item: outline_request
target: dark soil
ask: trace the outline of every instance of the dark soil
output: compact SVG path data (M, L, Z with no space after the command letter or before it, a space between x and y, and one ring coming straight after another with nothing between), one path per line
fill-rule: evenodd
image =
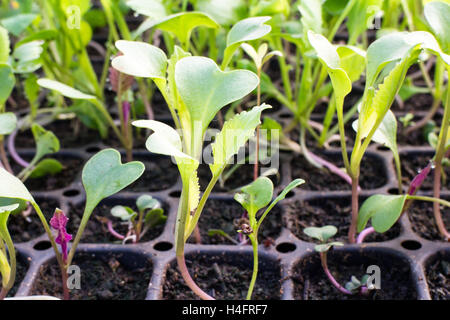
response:
M11 215L8 222L8 228L13 239L14 243L26 242L32 240L45 233L45 231L39 218L33 208L31 214L26 218L21 214L15 215ZM43 200L37 199L37 202L42 211L47 219L47 220L51 218L53 213L55 209L59 207L58 201L51 199L47 199Z
M116 205L121 205L128 206L134 210L137 210L134 200L130 200L120 201L118 200L114 203L101 203L94 211L88 223L81 239L81 243L122 243L122 241L112 236L108 230L105 218L110 219L113 223L114 230L123 235L126 235L128 231L128 225L123 223L120 219L111 215L111 209ZM84 208L79 206L71 205L69 215L70 219L68 225L68 232L75 236L76 233L80 224ZM140 242L146 242L155 239L163 232L165 224L161 224L147 231L140 240ZM164 206L164 214L168 216L168 208ZM131 243L129 240L127 243Z
M76 178L81 172L84 164L84 160L80 158L66 156L60 155L52 155L48 157L54 159L55 159L61 162L63 166L63 170L55 175L48 175L44 177L40 178L28 178L25 183L27 188L32 191L49 191L61 189L68 187ZM19 173L23 168L15 163L12 163L12 168L15 173ZM23 157L26 161L30 161L32 157L27 157Z
M401 165L402 171L402 177L403 183L407 188L416 175L428 165L429 161L433 158L434 154L432 153L420 152L422 153L414 153L400 154ZM433 188L433 176L434 174L432 170L428 176L423 183L420 190L425 191L431 191ZM447 178L444 184L441 180L441 189L450 189L450 167L445 167L445 171Z
M142 176L135 182L125 189L126 191L139 192L159 191L168 189L176 183L178 179L179 173L176 165L172 162L170 157L156 156L135 156L133 160L142 161L145 166L145 170Z
M81 271L81 290L71 290L71 299L76 300L141 300L145 299L149 282L152 272L152 264L150 260L142 256L126 254L111 254L107 256L84 253L78 253L75 257L73 264L79 266ZM32 295L50 295L62 298L62 294L60 269L54 260L52 263L41 266L37 279L32 290Z
M413 231L423 238L430 240L444 240L440 234L436 225L433 213L433 203L429 202L419 201L414 201L413 203L407 212L410 220ZM447 227L450 226L450 208L441 206L441 213L444 223Z
M18 289L26 274L28 267L28 263L25 258L19 255L17 255L16 262L17 260L16 269L16 276L14 284L10 291L8 293L7 297L12 297L16 294ZM0 276L0 283L2 279L1 273Z
M254 178L254 164L242 164L226 181L223 188L218 181L213 190L215 192L229 192L233 190L237 189L253 182ZM201 190L205 190L209 182L212 177L209 165L205 164L201 164L198 171L199 179L200 186ZM273 182L275 187L279 185L282 178L280 172L275 175L268 176ZM266 166L262 166L259 168L263 168ZM229 165L228 169L232 167Z
M297 155L291 162L293 179L298 178L303 178L306 182L302 187L302 189L314 191L350 190L351 190L351 185L340 177L332 173L327 168L317 168L308 162L302 155ZM382 161L372 156L368 156L366 155L361 164L360 182L359 183L362 189L366 190L379 188L387 183L387 178L385 168ZM344 167L341 154L327 154L318 154L319 156L341 168Z
M208 231L212 229L217 229L222 230L235 240L239 241L237 232L240 228L240 219L242 218L245 211L240 204L233 200L227 200L211 199L206 202L204 210L199 220L199 227L202 240L202 244L233 244L233 242L219 235L209 236ZM258 233L258 239L261 244L265 240L275 239L279 236L282 227L281 208L277 206L268 214L265 220L264 220ZM193 236L189 241L194 242Z
M348 232L351 221L351 198L317 198L319 199L308 201L298 201L294 203L285 204L286 217L285 217L287 226L295 236L304 241L311 242L315 242L302 231L307 227L320 227L328 225L332 225L338 228L338 233L332 240L347 242L348 238ZM399 236L400 232L400 226L397 222L388 232L382 234L378 233L374 233L366 237L365 242L378 242L391 240ZM363 204L362 200L360 197L360 206Z
M428 139L428 134L430 131L429 125L426 125L423 127L413 131L407 134L405 133L403 128L403 124L400 120L400 116L397 114L398 124L397 143L401 146L429 146ZM439 128L441 125L442 117L440 114L436 114L433 119L430 123L432 126L432 123ZM422 117L416 115L412 121L417 123Z
M326 276L321 266L319 254L315 253L302 260L295 266L292 278L294 282L294 298L302 300L360 300L364 299L369 300L413 300L417 299L414 283L411 278L410 268L407 262L389 254L385 254L375 251L360 253L350 253L343 251L328 253L328 267L333 275L341 285L345 285L353 275L359 279L366 274L367 267L371 265L376 265L380 267L381 281L381 290L371 290L367 296L356 295L352 296L346 295L340 292L334 287Z
M390 109L395 112L411 112L413 113L419 111L428 111L430 110L433 103L433 97L429 94L419 93L421 94L416 94L404 102L403 108L400 108L399 104L395 101Z
M223 254L219 255L206 255L202 254L188 255L186 258L186 263L191 276L200 288L213 297L219 300L230 300L245 299L251 278L253 262L251 255L239 253L238 255ZM281 295L280 272L280 268L275 262L260 258L259 263L259 271L257 280L254 289L252 299L259 300L279 300ZM166 279L163 285L163 298L169 300L186 300L199 299L186 285L175 263L171 264L166 273Z
M45 126L46 129L52 131L57 136L60 141L61 148L78 148L90 144L101 141L100 134L96 130L89 129L76 119L71 120L57 120ZM17 133L15 142L17 148L35 148L35 143L30 129Z
M441 252L429 262L426 271L427 281L430 292L431 298L434 300L450 300L450 259L448 255L447 256L442 252Z

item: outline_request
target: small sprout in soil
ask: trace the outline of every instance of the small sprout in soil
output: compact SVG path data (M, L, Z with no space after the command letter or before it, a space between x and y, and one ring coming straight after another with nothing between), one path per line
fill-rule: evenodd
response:
M323 227L309 227L304 229L304 233L310 237L320 241L320 244L316 245L315 249L320 255L322 267L326 275L329 280L338 290L344 294L350 295L359 294L364 294L367 292L367 288L366 284L368 278L364 277L360 280L354 276L352 276L350 281L346 283L344 288L334 277L330 271L328 267L327 258L327 252L331 249L336 246L341 246L345 245L341 242L330 242L329 239L333 237L338 231L336 227L332 226L325 226Z
M253 249L254 259L253 272L252 277L247 295L247 300L251 299L258 272L258 232L262 223L268 214L279 201L283 200L290 191L304 183L305 181L301 179L297 179L293 181L271 202L273 195L273 189L274 189L272 181L266 177L260 177L250 184L242 188L240 193L235 194L235 200L241 204L248 213L248 219L249 223L243 223L239 231L245 235L250 239ZM265 207L266 209L258 218L257 216L258 212Z
M111 215L122 220L122 221L128 225L128 234L123 235L114 230L111 220L107 219L107 225L108 229L113 236L125 243L130 240L134 243L138 243L148 231L157 226L166 223L167 218L164 214L164 210L161 206L160 202L149 195L142 195L137 199L136 204L139 212L136 212L132 209L130 207L118 205L111 209Z

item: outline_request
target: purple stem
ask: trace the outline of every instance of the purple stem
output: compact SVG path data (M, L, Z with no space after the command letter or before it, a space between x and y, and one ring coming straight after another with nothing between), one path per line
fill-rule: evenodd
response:
M309 156L315 160L316 162L330 170L330 171L343 179L348 183L351 185L352 184L352 180L350 176L339 168L333 164L318 156L314 154L309 151L307 151ZM358 187L358 191L362 191L359 185Z
M356 243L359 244L363 243L365 238L369 235L375 232L375 229L373 227L369 227L365 229L358 235Z
M123 108L123 112L124 122L125 126L127 126L129 121L130 116L130 112L131 106L129 102L128 101L124 101L122 104Z
M348 295L352 295L354 294L350 291L346 289L338 283L338 282L333 276L329 270L327 264L327 253L325 252L321 252L320 255L323 269L328 278L333 285L341 292Z
M16 163L25 168L29 166L29 163L21 158L16 151L15 146L15 139L17 132L17 130L15 130L9 135L7 143L8 147L8 150L11 156L15 161Z
M107 225L108 231L115 237L120 240L124 240L125 238L124 236L115 231L113 227L112 222L111 220L108 220Z

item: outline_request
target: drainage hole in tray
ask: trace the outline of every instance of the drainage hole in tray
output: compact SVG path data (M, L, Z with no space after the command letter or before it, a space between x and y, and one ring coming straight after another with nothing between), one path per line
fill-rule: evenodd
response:
M281 253L287 253L292 252L296 250L296 246L294 243L284 242L285 243L281 243L276 246L276 250Z
M36 250L41 251L42 251L46 250L50 248L51 248L51 243L48 241L41 241L37 243L32 247Z
M79 195L80 193L80 191L75 189L71 189L66 191L62 194L66 197L75 197Z
M423 245L419 242L414 240L406 240L401 243L401 245L402 247L408 250L417 250L421 248L422 246Z
M173 244L169 242L159 242L154 245L154 249L158 251L168 251L172 249L173 248Z
M169 194L169 196L175 198L179 198L181 195L181 191L177 190L178 191L174 191Z

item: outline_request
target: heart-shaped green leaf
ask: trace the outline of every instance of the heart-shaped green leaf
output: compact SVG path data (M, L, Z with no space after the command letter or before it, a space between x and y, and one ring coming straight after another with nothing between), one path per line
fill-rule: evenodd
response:
M8 135L12 133L15 129L17 125L17 118L14 113L10 112L5 112L7 113L0 114L0 136L4 135Z
M404 205L407 195L373 195L366 200L361 207L359 212L357 226L358 232L361 232L365 227L369 219L371 219L371 223L376 232L382 233L387 231L393 226L400 216L403 210Z
M164 52L160 49L152 45L143 42L119 40L115 44L118 50L123 53L123 55L116 57L112 60L112 66L122 73L137 77L142 77L165 80L166 76L167 62L167 58Z
M196 133L195 141L202 138L204 132L209 125L211 121L220 109L226 105L243 97L255 89L259 81L257 76L252 72L245 70L236 70L228 72L222 72L213 60L208 58L194 56L196 57L186 57L177 62L175 69L175 79L177 88L181 97L189 112L192 131ZM195 125L201 124L201 130L193 130Z
M159 208L151 210L146 214L144 221L146 226L150 228L163 224L167 219L167 216L164 215L164 212L162 208Z
M41 87L59 92L60 94L64 96L72 99L91 100L95 100L96 98L95 96L89 95L82 92L69 86L57 81L45 78L40 78L37 82Z
M326 242L329 238L333 237L337 232L338 231L336 227L334 226L328 225L330 226L318 227L309 227L304 229L303 232L310 237L318 240L322 242Z
M249 215L250 221L255 218L257 211L263 208L269 204L272 199L274 186L272 182L269 178L265 177L260 177L250 184L242 188L240 193L235 194L234 199L240 203L247 211Z
M97 204L102 200L120 191L138 179L146 169L142 162L135 161L124 164L121 163L121 157L120 153L113 149L105 149L93 156L86 164L83 169L82 176L82 182L87 194L86 205L86 212L91 213Z

